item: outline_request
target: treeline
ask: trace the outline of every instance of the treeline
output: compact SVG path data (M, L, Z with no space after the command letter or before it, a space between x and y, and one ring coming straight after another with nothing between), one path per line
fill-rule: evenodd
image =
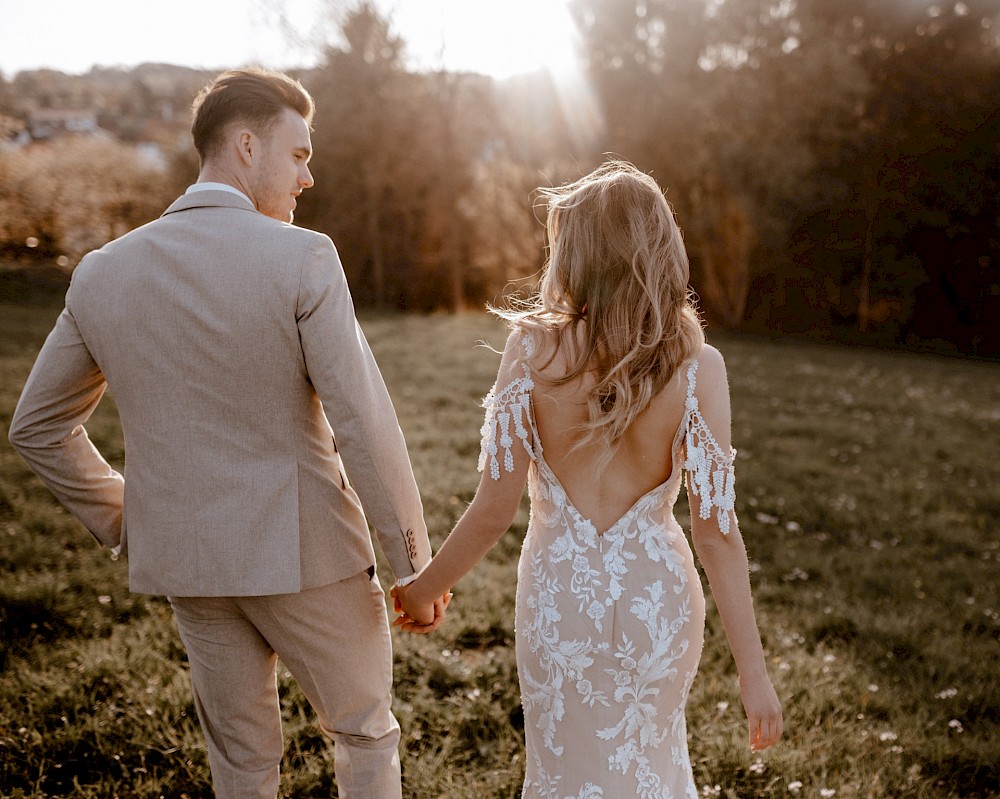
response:
M214 74L170 65L146 64L133 69L97 68L78 76L47 69L21 72L8 81L0 79L0 254L9 258L44 257L73 266L86 252L157 216L186 184L194 160L190 154L190 109L193 96Z
M705 5L684 0L578 0L574 4L588 53L589 67L608 124L607 147L625 153L668 186L692 255L695 285L710 317L729 326L993 355L1000 353L1000 201L1000 19L998 2L921 2L914 0L733 0Z
M317 99L315 183L300 206L297 222L329 233L339 246L357 303L390 308L425 309L475 307L531 280L544 256L540 212L532 207L532 188L578 177L611 152L631 160L661 181L676 211L691 255L694 284L710 324L761 332L776 332L996 357L1000 346L1000 0L933 2L920 0L571 0L585 71L573 82L541 73L501 82L468 73L416 73L405 68L405 42L375 5L362 1L342 17L339 43L325 50L322 67L298 74ZM197 166L183 133L189 99L208 75L187 71L170 89L146 76L107 74L105 84L118 86L113 102L104 97L101 128L118 127L115 142L65 140L0 154L0 240L19 246L29 236L69 256L155 214L190 180ZM141 119L157 119L168 166L154 176L138 157L110 151L144 139ZM0 86L0 121L29 96L37 105L41 90L18 76ZM73 164L95 164L76 190ZM44 165L47 199L32 196Z

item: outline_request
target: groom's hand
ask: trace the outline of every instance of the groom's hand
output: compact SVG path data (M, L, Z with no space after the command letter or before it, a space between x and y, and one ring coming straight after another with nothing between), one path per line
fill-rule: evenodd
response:
M402 586L397 582L390 591L394 604L394 611L398 614L403 614L411 621L420 625L429 625L434 622L438 614L434 603L427 601L420 602L413 594L413 585Z
M447 607L453 596L450 591L434 602L430 610L433 614L432 620L425 623L413 617L417 615L418 609L411 606L409 610L414 611L413 616L408 612L406 606L410 604L406 600L408 588L396 585L389 592L393 599L394 612L399 614L392 624L408 632L419 634L429 633L438 628L445 619ZM429 618L431 613L421 613L421 618Z

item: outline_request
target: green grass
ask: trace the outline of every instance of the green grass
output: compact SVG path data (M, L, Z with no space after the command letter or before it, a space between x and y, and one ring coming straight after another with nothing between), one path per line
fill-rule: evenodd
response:
M757 610L773 677L785 708L786 736L780 746L758 756L748 753L734 671L717 616L710 607L705 653L688 712L692 761L701 795L728 797L901 797L1000 797L1000 692L997 687L1000 628L999 458L1000 368L996 364L713 334L730 367L738 464L738 511L751 556ZM53 499L4 441L0 448L0 784L2 797L211 797L206 754L190 698L184 654L164 600L128 594L125 565L112 560ZM446 626L427 638L396 635L396 711L403 728L404 797L517 797L523 773L522 725L513 652L512 615L516 562L527 519L525 511L485 562L459 584ZM406 432L434 543L439 544L475 491L481 397L493 381L497 358L475 341L503 345L503 330L485 315L457 316L367 316L362 318ZM0 424L5 434L20 388L59 308L58 293L4 279L0 284ZM280 673L287 746L281 785L284 797L331 796L332 755L295 683ZM113 406L106 400L88 427L94 440L117 464L124 454Z

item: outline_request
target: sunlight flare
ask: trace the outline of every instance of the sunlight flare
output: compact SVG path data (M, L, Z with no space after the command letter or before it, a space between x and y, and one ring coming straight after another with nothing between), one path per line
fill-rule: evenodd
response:
M546 69L557 75L577 70L576 33L565 0L508 0L500 5L461 0L384 0L383 5L392 18L395 27L407 42L407 48L416 66L480 72L499 78Z

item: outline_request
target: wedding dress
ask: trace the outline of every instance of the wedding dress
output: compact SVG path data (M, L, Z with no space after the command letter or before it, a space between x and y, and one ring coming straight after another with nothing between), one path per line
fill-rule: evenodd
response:
M685 706L701 655L705 616L704 595L687 537L672 515L684 470L697 492L702 519L716 512L720 529L726 534L734 501L733 452L723 453L701 414L696 392L697 358L679 368L687 381L685 414L672 442L673 472L665 482L644 494L608 529L600 531L578 511L546 461L532 411L533 380L527 364L517 364L519 376L487 396L480 469L489 468L493 480L513 469L512 447L523 446L531 458L528 477L531 512L518 569L515 625L516 655L525 725L526 765L523 799L697 799L687 747Z

